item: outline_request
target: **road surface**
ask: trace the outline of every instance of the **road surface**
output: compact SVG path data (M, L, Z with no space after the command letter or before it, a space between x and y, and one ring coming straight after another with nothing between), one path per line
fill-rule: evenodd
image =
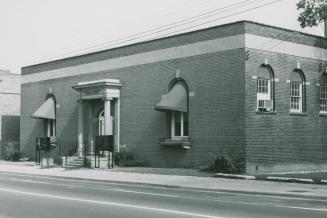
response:
M40 217L44 218L73 217L81 218L86 217L98 218L103 217L143 218L150 217L172 217L209 217L213 218L246 217L254 218L284 217L310 217L314 218L327 217L327 198L300 197L267 195L251 193L241 193L226 191L217 191L200 189L165 187L128 183L112 182L41 176L0 172L0 218L18 217L27 218L35 218Z

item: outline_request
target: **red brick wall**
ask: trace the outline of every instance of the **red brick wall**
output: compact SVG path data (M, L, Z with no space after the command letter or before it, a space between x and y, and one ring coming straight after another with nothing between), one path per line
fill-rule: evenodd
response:
M140 160L148 160L153 166L172 167L206 167L209 157L221 150L236 150L235 156L243 161L243 167L248 173L313 169L322 169L326 164L326 117L319 117L319 89L316 85L326 64L316 60L280 54L251 50L249 61L245 61L244 48L228 51L131 67L27 84L22 84L21 139L21 147L24 153L34 156L35 137L43 134L43 121L30 118L32 114L42 103L51 86L59 105L57 109L57 134L59 141L66 150L76 147L77 131L77 92L70 87L78 82L109 78L118 78L122 81L121 98L121 144L134 148L135 154ZM152 41L66 59L23 68L21 73L24 75L88 63L96 63L96 61L156 50L233 35L248 33L321 48L327 48L327 44L324 38L255 23L243 21ZM167 117L165 113L154 110L154 106L168 90L168 85L175 77L176 68L180 70L182 78L186 81L190 92L194 92L195 96L189 98L190 136L193 142L191 150L171 149L158 146L158 138L168 136ZM266 57L279 81L275 83L275 115L256 114L256 80L251 79ZM306 116L289 116L289 84L286 83L289 73L295 69L297 61L301 61L301 68L310 85L306 87Z
M251 50L249 60L246 61L246 133L246 171L250 173L258 173L276 171L291 171L300 170L321 169L326 166L327 154L327 117L323 117L319 116L319 88L315 83L321 83L320 78L324 70L325 63L321 61L253 50ZM256 80L252 79L260 65L264 63L266 57L275 74L275 78L279 78L279 82L275 82L275 101L276 115L256 114ZM306 116L290 116L289 109L290 84L285 82L289 79L289 74L297 67L297 61L301 62L301 70L305 73L306 81L310 83L306 88ZM258 170L255 169L258 165Z
M213 154L222 149L235 149L234 155L244 161L244 120L245 116L244 109L244 54L243 49L230 51L144 65L137 66L105 72L65 78L22 85L21 138L21 148L24 153L34 157L34 149L35 137L43 134L43 121L31 118L31 114L42 104L51 86L59 107L57 111L57 135L58 139L65 149L76 145L77 133L77 99L78 93L70 87L82 81L96 80L108 78L119 78L122 83L121 94L121 144L134 148L135 155L140 160L149 161L153 166L170 167L204 167L208 165L209 153ZM166 113L154 110L154 106L160 101L162 95L167 93L169 84L175 77L175 70L180 69L180 76L186 81L190 92L194 92L195 96L189 98L189 108L190 136L193 142L191 150L176 149L161 147L158 143L158 138L167 136L167 117Z

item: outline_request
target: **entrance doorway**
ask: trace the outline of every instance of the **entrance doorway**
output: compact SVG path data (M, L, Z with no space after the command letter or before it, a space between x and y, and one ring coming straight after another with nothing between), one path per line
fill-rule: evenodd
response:
M92 132L95 133L94 136L99 135L97 136L104 135L105 135L105 112L103 107L97 114L95 119L96 121L96 126L95 124L96 129ZM110 115L109 122L111 123L112 129L112 135L115 135L116 129L115 123L116 105L117 101L116 100L112 100L112 103L110 107Z
M105 79L101 80L82 82L72 87L79 92L78 103L78 153L81 156L88 150L89 153L93 153L94 149L94 140L96 135L114 135L114 144L118 151L120 142L119 138L120 134L119 128L120 124L120 89L122 85L118 79ZM87 145L89 145L89 149L86 149Z

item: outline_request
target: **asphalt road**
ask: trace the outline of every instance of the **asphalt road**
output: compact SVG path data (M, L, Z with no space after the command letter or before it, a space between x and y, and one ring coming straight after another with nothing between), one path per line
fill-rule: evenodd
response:
M17 217L27 218L70 217L76 217L80 218L87 217L97 218L102 217L144 218L149 217L225 217L258 217L262 218L271 217L310 217L314 218L327 217L327 198L321 198L267 195L251 193L242 193L223 191L204 190L185 188L163 187L128 183L110 182L40 176L6 173L0 173L0 218Z

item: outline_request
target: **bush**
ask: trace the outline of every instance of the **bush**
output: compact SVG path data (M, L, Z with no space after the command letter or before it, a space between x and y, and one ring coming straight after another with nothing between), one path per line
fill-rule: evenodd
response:
M146 167L150 165L147 161L135 160L135 158L132 150L127 148L126 146L121 148L119 152L114 152L113 156L114 160L114 163L119 166L128 167Z
M238 157L233 150L223 151L225 150L219 150L215 152L210 152L208 156L208 162L207 167L203 170L208 171L223 173L240 173L241 171L241 159L236 157Z
M114 152L113 157L114 159L114 163L119 166L121 166L134 161L134 157L132 152L125 149L123 149L118 152Z
M8 142L4 144L4 159L8 161L19 161L20 159L20 154L19 149L17 149L14 142Z

